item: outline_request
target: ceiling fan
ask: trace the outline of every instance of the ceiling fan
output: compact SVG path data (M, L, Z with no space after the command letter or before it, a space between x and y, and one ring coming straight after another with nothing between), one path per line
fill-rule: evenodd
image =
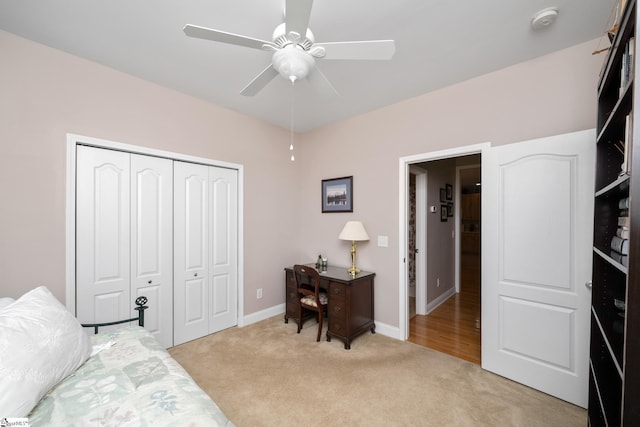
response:
M267 41L213 29L188 24L182 29L187 36L252 48L272 52L272 63L266 68L241 91L241 95L254 96L279 74L293 83L306 78L313 87L321 94L327 96L337 95L337 91L315 65L315 58L330 60L390 60L395 52L395 44L393 40L381 40L315 43L313 34L308 27L313 0L286 0L285 13L285 22L279 25L273 32L272 41Z

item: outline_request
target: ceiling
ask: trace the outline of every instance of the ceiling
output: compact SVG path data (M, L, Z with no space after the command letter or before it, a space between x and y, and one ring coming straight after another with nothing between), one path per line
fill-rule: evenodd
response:
M70 53L288 129L293 121L296 132L304 132L407 99L542 55L601 37L612 22L612 12L616 0L465 0L315 0L309 24L317 42L394 39L397 51L391 61L315 61L318 67L340 93L339 97L328 99L321 97L304 80L293 85L279 76L254 97L241 96L240 91L271 62L270 52L187 37L181 29L188 23L270 41L274 28L283 21L284 0L0 0L0 29ZM550 6L559 7L558 19L551 27L536 31L529 26L535 13Z

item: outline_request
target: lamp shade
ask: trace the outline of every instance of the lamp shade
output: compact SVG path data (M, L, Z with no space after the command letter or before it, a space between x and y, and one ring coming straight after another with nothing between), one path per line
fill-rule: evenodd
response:
M370 239L361 221L348 221L345 225L339 236L339 240L360 241L366 241Z

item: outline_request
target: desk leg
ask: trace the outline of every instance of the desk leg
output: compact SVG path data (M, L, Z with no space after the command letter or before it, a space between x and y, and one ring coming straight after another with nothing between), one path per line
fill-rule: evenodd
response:
M289 317L288 319L288 317L285 313L284 318L284 323L287 324L288 324Z
M370 330L371 330L371 333L374 334L376 333L375 328L375 324L373 324Z

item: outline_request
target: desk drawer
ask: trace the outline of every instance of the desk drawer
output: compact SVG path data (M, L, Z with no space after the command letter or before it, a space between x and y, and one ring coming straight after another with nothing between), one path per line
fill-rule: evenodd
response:
M330 317L329 324L329 330L330 332L343 337L349 334L348 333L346 326L346 322L342 319L338 319Z
M329 287L329 298L343 301L345 300L346 290L346 286L343 284L334 282L330 282Z
M333 319L344 321L346 314L346 307L345 302L337 299L332 299L329 304L328 315L333 322Z

